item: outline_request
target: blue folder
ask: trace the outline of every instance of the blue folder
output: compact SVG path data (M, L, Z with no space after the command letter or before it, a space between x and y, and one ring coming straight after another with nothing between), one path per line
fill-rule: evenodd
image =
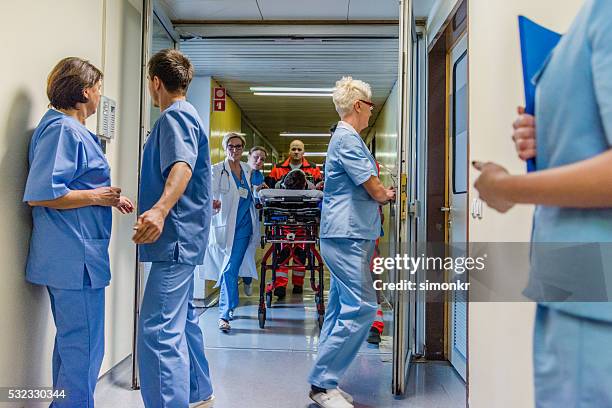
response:
M519 16L519 28L522 62L523 72L524 88L526 103L525 107L526 113L534 115L535 111L535 94L536 88L533 79L540 70L552 51L561 39L561 35L540 25L529 19L523 16ZM534 171L536 168L535 158L527 161L527 171Z

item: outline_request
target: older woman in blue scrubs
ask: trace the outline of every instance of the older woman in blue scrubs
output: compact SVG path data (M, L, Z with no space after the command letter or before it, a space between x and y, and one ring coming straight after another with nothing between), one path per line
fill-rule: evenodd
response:
M229 321L233 319L234 309L239 305L238 280L240 269L248 269L247 275L257 276L254 260L254 247L258 244L259 236L259 223L255 209L251 183L251 168L247 163L241 162L242 153L245 145L244 137L236 133L229 133L224 136L222 143L227 155L225 160L212 166L212 174L213 196L220 204L220 211L212 217L209 239L209 246L205 256L204 265L206 279L217 280L220 287L219 310L219 329L226 332L231 329Z
M50 406L82 408L94 406L93 395L104 353L104 289L110 282L108 248L112 223L111 207L117 207L123 214L133 212L133 205L128 198L120 196L120 188L110 186L110 169L96 136L85 127L85 119L95 113L100 99L102 73L88 61L72 57L61 60L48 76L47 93L52 109L48 110L34 132L29 149L29 171L23 200L32 206L33 228L25 278L31 283L47 286L54 320L57 329L53 354L53 388L65 392L65 397L59 396Z
M375 160L359 134L368 124L374 106L371 100L371 89L368 84L346 76L337 82L332 101L341 119L330 141L327 153L320 239L321 254L331 273L328 307L320 337L317 359L309 377L311 388L310 397L322 408L348 408L353 406L351 396L337 387L340 379L355 357L375 318L377 309L377 299L370 272L370 261L376 240L380 234L379 206L395 200L395 188L385 188L379 179Z
M532 237L531 283L524 294L538 301L534 334L534 367L536 407L553 407L566 406L588 408L611 407L612 400L612 303L587 296L564 302L542 289L561 288L568 296L593 283L586 280L588 275L610 280L610 265L601 255L609 252L612 235L612 26L612 1L587 0L569 31L562 39L537 77L536 108L535 117L527 115L520 109L513 136L521 159L536 157L537 171L526 175L510 176L504 168L492 163L474 163L482 172L475 185L481 197L490 206L502 212L508 211L515 203L536 204ZM565 253L571 259L587 252L598 255L577 269L568 270L562 266L546 272L545 264L551 260L543 248L552 245L556 249L570 248L568 252L557 251L554 258ZM587 248L597 248L597 252L590 252ZM567 276L575 276L574 280L566 280Z

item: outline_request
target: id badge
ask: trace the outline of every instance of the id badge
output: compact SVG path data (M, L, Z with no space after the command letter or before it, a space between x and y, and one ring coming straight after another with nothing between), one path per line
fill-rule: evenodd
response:
M239 190L239 194L241 198L246 199L248 196L248 190L242 187L240 187Z

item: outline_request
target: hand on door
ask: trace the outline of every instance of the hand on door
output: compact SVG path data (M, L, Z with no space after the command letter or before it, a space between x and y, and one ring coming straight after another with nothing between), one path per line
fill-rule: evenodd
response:
M511 177L506 169L496 164L492 163L473 162L473 167L481 172L480 176L475 180L474 186L479 193L479 198L483 201L490 207L502 213L506 212L514 206L514 202L505 197L505 191L503 188L503 182Z

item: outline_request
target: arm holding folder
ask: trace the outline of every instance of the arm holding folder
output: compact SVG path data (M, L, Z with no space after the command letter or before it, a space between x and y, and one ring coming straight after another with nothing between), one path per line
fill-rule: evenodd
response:
M525 97L526 100L525 113L535 115L535 100L536 86L533 79L539 74L545 63L560 40L561 35L542 26L523 16L519 16L519 28L521 51ZM527 168L528 172L534 171L536 168L535 158L527 160Z

